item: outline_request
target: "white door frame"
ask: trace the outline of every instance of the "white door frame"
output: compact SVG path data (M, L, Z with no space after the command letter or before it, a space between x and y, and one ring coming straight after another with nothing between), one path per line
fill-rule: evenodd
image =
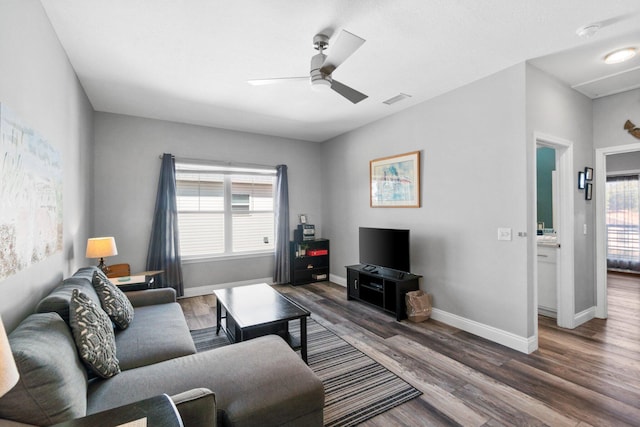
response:
M596 204L596 312L595 317L604 319L608 317L607 284L607 259L606 261L607 247L606 212L606 156L609 155L630 152L640 151L640 143L634 143L618 146L600 148L595 150L594 175L595 198Z
M558 227L559 233L558 237L561 247L558 251L557 284L557 325L564 328L575 328L575 303L574 228L574 187L575 179L573 169L573 142L565 139L541 133L534 132L534 153L537 146L546 146L556 149L556 161L559 170L557 170L559 194L558 218L559 222ZM537 261L537 243L533 241L534 296L533 322L536 342L538 337L538 297L537 280L538 276ZM534 187L533 218L537 218L537 195ZM534 182L536 182L535 174L536 168L533 168Z

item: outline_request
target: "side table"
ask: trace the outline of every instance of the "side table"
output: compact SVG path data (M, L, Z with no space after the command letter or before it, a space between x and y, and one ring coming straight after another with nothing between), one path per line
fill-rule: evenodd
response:
M111 282L124 292L149 289L154 287L155 276L164 272L162 270L158 270L156 271L146 271L135 274L136 275L109 278Z

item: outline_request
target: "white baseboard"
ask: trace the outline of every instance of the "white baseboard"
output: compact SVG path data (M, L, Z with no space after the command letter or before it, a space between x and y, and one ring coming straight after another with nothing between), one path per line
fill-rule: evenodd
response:
M431 317L435 320L437 320L465 331L505 346L524 353L529 354L537 348L537 341L535 337L525 338L503 330L484 324L453 314L444 311L433 307Z
M573 325L574 323L574 328L579 326L584 323L595 318L596 316L596 308L597 307L593 306L575 315Z
M434 308L433 307L431 318L437 320L465 331L524 353L528 354L534 351L538 348L538 342L536 337L524 338L511 333L456 315ZM345 287L347 286L347 279L330 273L330 281Z
M270 278L262 278L242 281L202 286L185 288L183 297L190 297L206 295L211 294L214 290L219 289L231 287L243 286L261 283L273 284L273 278L269 277Z
M329 275L329 280L334 283L335 283L344 287L347 287L347 283L346 278L342 277L332 274Z
M521 352L528 354L536 350L538 346L536 337L524 338L503 330L498 329L463 317L446 312L437 308L433 308L431 316L434 319L481 337ZM273 284L272 278L263 278L244 281L188 288L184 288L184 297L190 297L210 294L214 290L229 287L242 286L259 283L264 283ZM332 274L328 278L332 282L345 287L347 286L346 278ZM595 316L595 307L577 315L585 318L583 322L589 320Z

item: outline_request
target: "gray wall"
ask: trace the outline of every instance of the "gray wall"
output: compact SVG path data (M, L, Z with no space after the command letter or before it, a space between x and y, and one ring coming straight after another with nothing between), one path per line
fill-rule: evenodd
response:
M324 161L326 165L323 193L323 213L325 236L332 239L331 273L342 278L346 275L344 266L358 262L358 226L407 228L411 230L411 272L425 276L420 288L434 295L434 306L449 313L525 337L529 337L527 311L527 238L517 237L517 232L527 230L527 152L525 148L525 65L521 64L324 143ZM421 209L375 209L369 207L369 160L417 150L422 153ZM512 241L497 241L498 227L512 228Z
M640 150L635 152L609 155L606 158L606 166L607 174L619 172L636 172L640 170ZM640 142L640 140L636 141Z
M297 225L299 212L308 214L310 223L318 224L318 233L322 236L321 183L326 171L320 160L321 145L275 137L105 113L95 113L95 226L94 235L114 235L120 254L107 260L107 264L129 262L133 272L145 270L145 266L160 167L160 154L167 152L179 157L271 165L284 164L288 165L291 229ZM273 255L268 256L214 260L184 263L185 294L190 288L273 277Z
M48 139L49 143L62 153L63 169L63 251L56 254L0 282L0 313L8 330L13 329L19 321L31 312L39 299L60 280L87 263L84 254L90 223L92 180L92 109L76 77L39 1L35 0L3 0L0 4L0 92L0 102L5 103L27 124Z
M640 88L630 91L597 99L593 101L593 118L594 148L599 148L614 147L640 143L640 140L630 135L623 127L626 120L631 120L636 126L640 126Z
M602 148L638 144L640 140L629 134L623 127L626 120L631 120L636 126L640 126L640 89L634 90L594 100L593 104L594 148ZM606 165L607 173L619 171L640 171L640 151L634 152L610 155L606 156Z
M574 166L574 176L577 181L577 172L588 166L593 168L592 101L585 96L571 89L533 66L527 65L527 138L531 156L535 156L534 131L562 138L573 142ZM574 248L575 312L578 313L595 306L595 228L594 215L595 205L594 201L585 201L584 190L577 190L577 182L574 186ZM535 217L531 222L531 234L535 229ZM583 234L583 224L587 225L587 234ZM530 196L532 205L533 192ZM528 187L534 189L533 183ZM530 280L533 280L530 269ZM529 252L533 251L532 245Z

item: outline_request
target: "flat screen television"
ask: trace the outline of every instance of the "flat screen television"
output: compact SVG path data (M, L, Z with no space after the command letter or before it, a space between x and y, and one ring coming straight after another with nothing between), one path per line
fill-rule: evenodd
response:
M406 272L410 272L410 249L409 230L399 229L391 229L359 227L359 262L364 265L381 267Z

